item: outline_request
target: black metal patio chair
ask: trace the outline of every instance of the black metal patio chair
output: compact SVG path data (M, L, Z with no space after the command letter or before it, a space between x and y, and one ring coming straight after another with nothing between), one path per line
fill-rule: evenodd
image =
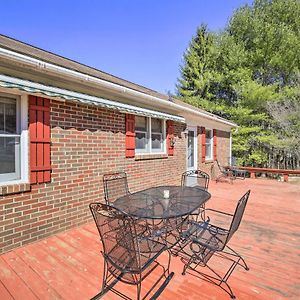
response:
M166 245L142 235L138 235L136 231L136 221L130 217L123 214L111 206L100 203L91 203L90 208L98 230L103 247L101 252L104 259L104 265L102 287L101 292L91 299L98 299L109 291L112 291L124 299L133 299L114 288L118 282L122 282L126 284L137 286L137 294L136 299L145 299L152 292L151 300L157 299L169 282L175 273L169 273L170 256L166 267L162 266L157 260L160 255L166 250ZM161 275L157 278L155 282L142 298L141 293L142 282L155 270L159 270L157 268L161 269ZM152 283L155 278L151 277L148 282ZM154 292L154 290L162 280L163 282Z
M189 186L198 187L205 190L206 192L208 189L209 182L210 180L210 176L206 173L200 170L190 170L183 173L181 179L181 186Z
M235 298L232 290L227 281L237 265L242 266L245 270L249 270L249 269L243 257L230 247L229 248L228 243L234 234L238 229L242 219L250 193L249 189L238 202L236 209L234 214L227 213L211 209L206 209L206 213L210 212L229 217L231 217L231 223L228 229L215 225L210 223L210 218L208 218L202 222L196 222L190 221L189 229L184 233L181 248L178 254L184 263L183 275L185 275L188 270L193 270L201 278L222 288L225 292L229 294L231 298ZM222 262L226 262L230 265L227 269L225 275L221 275L208 264L213 256L217 256ZM207 267L208 272L203 272L198 269L202 267Z
M106 203L106 204L110 204L120 197L130 194L128 187L127 174L124 172L114 172L116 173L112 173L104 174L103 177L104 196Z
M246 178L247 172L248 171L239 169L237 165L236 164L236 157L232 157L231 160L230 166L230 170L232 171L235 178L238 179L236 178L244 180Z
M206 191L208 190L208 188L210 177L208 174L200 170L190 170L183 173L181 177L181 187L197 187ZM173 228L171 236L179 241L181 236L187 229L189 225L190 220L198 221L199 217L203 212L205 208L205 202L201 207L192 213L188 216L181 217L170 221L171 227ZM182 249L180 243L176 242L171 248L172 255L177 256L179 251Z
M182 187L187 186L196 187L204 190L207 191L209 186L210 176L206 173L204 171L198 170L191 170L184 172L181 177L181 185ZM202 210L206 208L204 203L198 210L191 215L192 218L193 216L195 220L198 220L198 217Z
M221 166L218 160L216 160L218 169L220 173L217 177L216 179L216 183L217 182L221 181L222 177L224 179L229 179L230 183L232 184L235 177L233 171L228 168Z

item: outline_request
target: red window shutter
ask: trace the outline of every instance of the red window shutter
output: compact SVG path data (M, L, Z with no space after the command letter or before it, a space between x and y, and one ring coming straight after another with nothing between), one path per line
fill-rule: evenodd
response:
M202 139L201 137L202 143L202 162L205 162L206 156L206 145L205 147L206 139L206 134L205 127L201 127L201 135Z
M135 116L130 114L126 114L125 119L125 128L126 132L125 141L125 146L126 148L125 155L127 158L134 157L135 155Z
M167 127L167 152L169 156L173 156L174 154L174 144L173 146L172 142L174 139L174 122L170 120L169 119L166 123Z
M217 160L217 130L215 129L213 129L213 159L216 160Z
M50 100L45 98L33 96L29 96L29 122L30 144L30 181L32 184L50 182L51 180L51 174L50 151Z

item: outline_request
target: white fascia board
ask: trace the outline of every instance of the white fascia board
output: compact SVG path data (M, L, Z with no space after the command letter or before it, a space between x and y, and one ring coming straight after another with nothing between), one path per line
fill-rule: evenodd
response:
M0 87L17 89L28 92L28 93L41 94L51 97L58 97L63 99L70 100L78 101L82 103L87 104L97 105L106 108L110 109L114 109L124 113L130 113L138 115L148 116L155 117L163 119L172 120L179 122L185 123L185 119L182 117L161 112L153 110L143 108L119 102L88 95L60 88L49 86L42 84L34 82L0 74Z
M53 73L57 75L61 75L77 80L89 82L94 84L100 87L104 88L131 96L138 97L143 100L150 101L152 105L158 104L166 109L171 108L175 109L179 113L183 111L199 116L219 122L230 126L231 127L237 127L236 124L226 120L220 119L217 116L195 110L166 100L125 87L111 82L106 81L96 77L92 76L76 71L63 67L50 63L10 50L0 47L0 57L14 61L31 65L41 70L46 70Z

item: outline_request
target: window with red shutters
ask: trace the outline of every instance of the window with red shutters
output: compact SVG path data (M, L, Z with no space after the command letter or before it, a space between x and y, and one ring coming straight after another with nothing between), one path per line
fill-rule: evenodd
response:
M50 182L51 180L51 173L50 150L50 100L45 98L29 95L29 123L30 145L30 183L32 184Z
M125 141L125 148L126 146L125 154L126 158L130 158L135 156L135 116L130 114L126 114L125 119L125 128L126 132Z
M167 126L167 152L169 156L173 156L174 154L174 122L170 120L169 120L166 122Z
M206 158L206 132L205 127L201 127L201 145L202 143L201 147L202 151L201 150L202 156L202 162L205 162Z
M215 129L213 129L213 156L214 160L217 160L217 130Z

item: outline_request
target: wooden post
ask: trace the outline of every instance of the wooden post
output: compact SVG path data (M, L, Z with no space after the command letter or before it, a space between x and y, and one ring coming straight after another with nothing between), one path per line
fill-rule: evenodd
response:
M288 182L288 180L289 174L283 174L283 176L284 182Z
M250 178L255 179L256 178L255 173L256 172L250 172Z

